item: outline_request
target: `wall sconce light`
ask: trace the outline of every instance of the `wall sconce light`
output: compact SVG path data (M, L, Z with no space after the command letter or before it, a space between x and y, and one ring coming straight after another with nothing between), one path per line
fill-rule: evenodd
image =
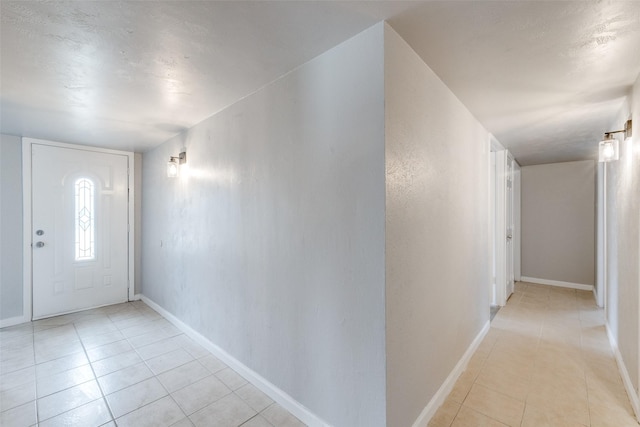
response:
M599 143L599 162L607 162L619 160L619 143L613 136L613 134L620 133L624 133L625 140L632 138L632 120L627 120L624 130L606 132L604 140Z
M179 165L186 163L186 152L180 152L177 157L171 156L167 164L167 175L170 179L178 176L179 169Z

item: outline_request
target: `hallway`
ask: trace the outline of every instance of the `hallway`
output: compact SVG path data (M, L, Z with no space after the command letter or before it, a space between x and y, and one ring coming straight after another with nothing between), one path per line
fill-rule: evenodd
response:
M519 282L506 306L499 311L491 325L490 330L446 400L429 424L430 427L511 426L534 427L554 426L633 427L637 425L605 331L603 310L597 308L591 292Z

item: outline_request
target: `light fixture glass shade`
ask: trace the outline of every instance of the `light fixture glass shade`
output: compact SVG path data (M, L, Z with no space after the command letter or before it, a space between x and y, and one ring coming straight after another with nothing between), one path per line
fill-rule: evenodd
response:
M615 161L619 159L619 147L618 140L612 138L610 139L605 139L599 143L599 162L606 162Z
M172 158L167 164L167 177L172 178L174 178L178 176L178 165L177 161Z

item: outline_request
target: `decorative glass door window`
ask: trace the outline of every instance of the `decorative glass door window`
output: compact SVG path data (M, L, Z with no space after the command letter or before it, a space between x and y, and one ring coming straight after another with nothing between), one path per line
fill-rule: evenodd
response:
M95 206L94 184L90 179L84 178L79 178L75 184L75 261L91 260L95 259L95 220L94 216Z

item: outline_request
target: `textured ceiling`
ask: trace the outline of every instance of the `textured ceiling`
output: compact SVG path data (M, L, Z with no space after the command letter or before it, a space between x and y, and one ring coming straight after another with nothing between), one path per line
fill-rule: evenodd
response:
M5 133L130 150L143 151L161 143L382 19L387 19L477 117L511 151L522 165L594 158L596 142L611 125L640 69L640 2L608 2L596 1L554 2L503 1L441 2L231 2L183 1L30 2L0 1L1 132Z
M535 164L596 158L597 143L610 127L632 85L640 73L640 2L593 1L559 2L495 2L430 2L391 19L390 23L495 137L512 152L521 165Z
M12 134L121 149L143 151L161 143L253 92L291 70L406 6L400 3L362 5L337 2L104 1L42 2L1 0L0 5L1 106L2 132Z

